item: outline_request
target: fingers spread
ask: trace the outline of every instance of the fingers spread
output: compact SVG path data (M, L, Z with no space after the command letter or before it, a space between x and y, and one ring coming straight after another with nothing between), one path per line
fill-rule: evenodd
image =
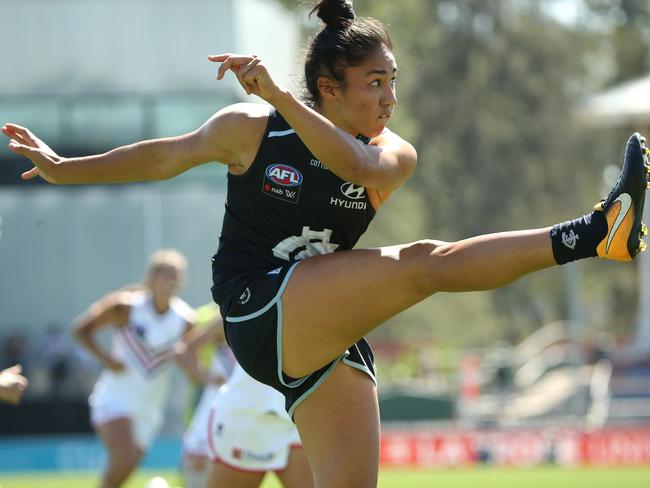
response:
M40 175L39 171L37 167L35 167L30 170L22 173L20 177L24 180L28 180Z
M27 130L26 128L16 124L10 123L6 123L3 127L3 131L5 128L13 132L18 132Z
M29 129L13 124L8 123L2 127L2 131L6 136L32 146L36 146L36 139Z
M26 155L30 153L32 149L32 148L21 143L14 139L13 139L9 142L8 146L11 151L17 153L17 154Z
M2 129L6 128L9 133L22 138L27 137L33 137L32 133L26 128L15 124L7 123Z
M17 139L22 139L22 137L21 130L16 126L12 124L6 124L2 127L2 131L7 137Z

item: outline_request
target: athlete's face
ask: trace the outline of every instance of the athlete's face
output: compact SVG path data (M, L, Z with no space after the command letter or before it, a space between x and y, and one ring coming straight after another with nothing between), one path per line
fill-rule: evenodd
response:
M334 100L334 111L332 115L337 118L333 121L342 129L354 135L362 134L369 137L379 136L387 124L397 101L395 87L397 69L395 59L391 51L382 46L371 53L362 64L355 66L350 66L345 69L345 82L340 88L337 96Z
M151 273L149 281L149 285L153 294L162 298L170 298L178 292L182 284L183 278L183 273L179 270L173 267L160 267L153 270Z

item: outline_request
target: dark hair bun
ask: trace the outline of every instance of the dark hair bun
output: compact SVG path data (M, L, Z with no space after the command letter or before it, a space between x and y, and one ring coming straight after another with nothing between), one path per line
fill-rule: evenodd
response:
M341 25L349 22L355 19L355 12L354 12L351 0L319 0L311 13L316 12L317 16L324 22L327 27L331 28L335 28Z

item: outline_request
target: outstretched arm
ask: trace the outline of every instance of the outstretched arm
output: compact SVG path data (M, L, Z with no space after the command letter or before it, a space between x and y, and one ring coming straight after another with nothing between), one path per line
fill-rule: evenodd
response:
M39 176L51 183L60 184L117 183L168 179L203 163L214 161L233 166L240 166L247 156L246 149L251 139L251 122L256 121L246 103L227 107L218 112L199 128L189 133L180 136L143 141L117 148L103 154L84 157L67 158L60 156L28 129L15 124L7 123L2 128L2 133L10 139L9 150L26 157L32 161L35 167L21 175L26 180Z

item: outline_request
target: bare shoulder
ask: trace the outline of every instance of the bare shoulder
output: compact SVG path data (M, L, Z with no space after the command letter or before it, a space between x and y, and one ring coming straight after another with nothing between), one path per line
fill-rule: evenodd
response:
M246 128L254 129L256 127L261 126L264 130L271 106L266 104L246 103L235 103L217 111L206 123L211 127L219 126L222 130L229 126L237 129Z
M267 120L271 107L265 103L251 103L243 102L241 103L235 103L227 106L217 112L217 114L222 114L226 116L238 117L244 120L260 120L258 119Z
M203 136L220 145L220 152L224 154L224 163L228 164L232 173L244 173L253 160L258 149L268 122L270 106L265 104L245 103L238 103L226 107L215 113L200 129Z

